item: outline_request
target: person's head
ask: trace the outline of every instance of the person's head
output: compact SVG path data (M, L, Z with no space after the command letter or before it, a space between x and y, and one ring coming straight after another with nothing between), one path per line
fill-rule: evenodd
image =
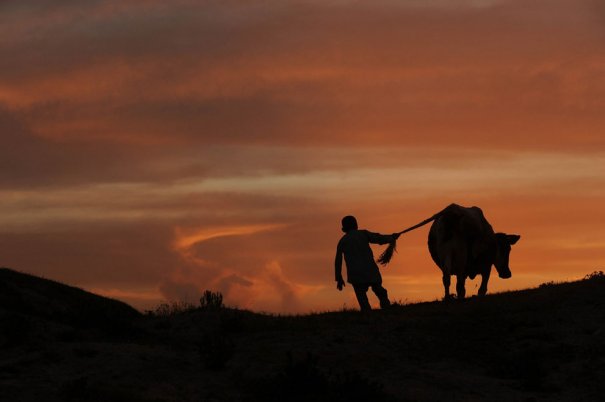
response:
M350 215L343 218L342 219L342 231L346 233L352 230L357 230L358 226L356 218Z

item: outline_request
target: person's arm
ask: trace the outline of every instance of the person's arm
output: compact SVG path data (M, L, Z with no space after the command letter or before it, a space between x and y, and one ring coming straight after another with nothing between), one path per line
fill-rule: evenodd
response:
M368 235L369 242L375 244L380 244L380 245L384 244L391 243L396 240L399 236L398 234L386 235L365 231Z
M335 279L337 283L337 289L340 290L345 286L345 283L342 276L342 252L341 243L339 242L337 246L335 261Z

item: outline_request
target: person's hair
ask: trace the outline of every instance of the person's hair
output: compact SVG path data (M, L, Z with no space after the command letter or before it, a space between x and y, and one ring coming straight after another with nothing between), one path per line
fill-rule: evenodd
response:
M342 230L343 232L347 232L351 230L355 230L358 229L357 219L353 216L349 215L342 218Z

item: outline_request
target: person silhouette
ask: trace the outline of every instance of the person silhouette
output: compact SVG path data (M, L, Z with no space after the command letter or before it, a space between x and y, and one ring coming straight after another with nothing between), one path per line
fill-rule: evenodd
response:
M370 311L371 307L366 293L370 287L378 298L382 309L387 308L391 305L387 291L382 285L382 278L369 244L389 244L398 238L400 234L385 235L364 230L359 230L356 218L349 215L342 218L342 229L344 233L337 246L335 264L335 279L337 283L337 289L341 292L345 284L342 275L342 257L344 253L347 271L347 282L351 283L362 311Z

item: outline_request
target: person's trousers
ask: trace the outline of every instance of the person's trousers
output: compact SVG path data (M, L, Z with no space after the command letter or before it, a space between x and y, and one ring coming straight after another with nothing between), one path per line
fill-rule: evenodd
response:
M378 298L382 309L389 307L391 304L388 298L388 294L386 289L380 284L352 284L359 304L362 311L367 311L371 310L371 308L367 295L368 288L371 287L372 290Z

